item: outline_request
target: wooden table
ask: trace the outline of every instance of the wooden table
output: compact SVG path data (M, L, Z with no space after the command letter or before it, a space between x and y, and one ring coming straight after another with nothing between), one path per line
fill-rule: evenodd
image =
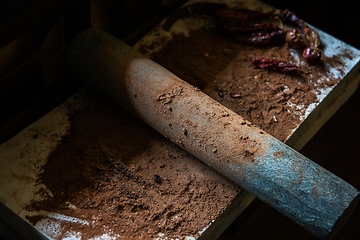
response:
M24 220L25 216L37 215L26 210L26 206L30 204L32 200L42 198L44 193L51 196L51 192L45 185L36 183L51 151L55 149L60 140L68 131L72 123L68 120L69 104L74 106L74 110L88 108L93 100L88 89L83 89L77 94L28 127L11 139L0 146L0 159L2 163L0 170L0 199L8 208L1 205L2 212L8 211L4 214L0 214L0 220L7 223L10 227L28 237L38 234L36 230ZM352 59L343 59L345 63L344 69L345 75L337 85L322 90L318 97L319 102L310 105L304 114L302 122L296 127L286 141L287 144L297 150L301 149L355 91L359 83L360 77L359 71L360 67L360 51L325 33L317 28L322 40L325 44L324 55L329 56L339 54L345 51L352 54ZM230 203L223 207L224 211L213 219L207 219L208 225L199 232L187 239L215 239L242 213L255 197L242 189L239 195ZM136 49L151 44L161 38L170 41L172 33L180 33L189 34L189 30L200 29L207 21L200 18L189 18L177 21L169 32L165 32L161 28L148 34L133 47ZM243 1L246 7L253 9L260 7L266 10L272 7L261 2L255 1ZM35 227L51 238L56 238L59 229L53 228L44 229L40 224ZM336 75L341 73L336 69L332 69L329 65L330 72ZM215 2L229 3L230 6L234 6L232 1L220 0ZM58 222L60 218L53 218L54 227ZM192 0L188 4L200 1ZM325 76L321 81L327 81ZM35 142L33 136L38 136ZM178 151L175 146L173 151Z

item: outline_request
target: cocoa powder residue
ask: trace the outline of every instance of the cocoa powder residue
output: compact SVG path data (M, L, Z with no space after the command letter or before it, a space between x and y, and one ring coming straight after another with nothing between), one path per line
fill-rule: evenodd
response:
M285 141L302 120L308 106L319 101L317 95L325 88L336 85L340 81L340 77L334 77L329 70L329 66L340 69L344 66L340 56L328 57L324 56L322 64L315 66L310 66L300 58L300 66L304 73L299 75L292 75L256 68L251 62L252 58L257 57L283 60L296 63L288 45L284 44L257 47L239 44L223 36L214 27L205 27L200 31L192 31L188 37L181 34L175 34L171 40L165 42L155 41L152 46L140 46L139 50L146 55L169 70L182 79L199 88L211 97L280 140Z
M80 233L84 239L101 236L107 234L114 237L150 239L158 237L181 238L188 236L195 236L215 219L232 201L241 190L240 188L164 138L121 108L97 96L91 96L90 101L92 107L86 107L72 111L69 105L71 128L50 156L40 179L50 190L53 196L47 196L44 201L35 201L27 210L33 213L26 218L38 226L47 223L43 221L52 217L48 213L56 213L75 218L77 221L56 220L62 227L53 238L62 239L72 233ZM257 47L239 44L223 36L213 28L206 28L201 31L192 32L188 38L180 34L174 35L172 40L165 43L157 40L151 47L141 48L144 54L156 48L161 50L151 54L151 58L184 80L197 87L214 99L283 142L299 124L308 105L318 102L317 96L324 88L335 85L341 80L329 71L329 66L339 70L343 69L343 56L323 57L323 63L316 66L309 66L300 59L300 66L306 74L290 75L256 68L250 63L253 57L275 58L286 61L295 61L287 44ZM164 103L171 102L173 92L158 98ZM251 155L256 149L249 149L243 153Z
M48 187L53 196L48 196L42 201L34 201L27 209L31 214L25 218L40 229L49 229L59 224L59 228L49 233L55 239L62 239L72 234L87 239L106 235L118 239L128 239L132 238L149 239L157 238L163 233L163 237L183 239L187 236L198 236L199 232L209 225L228 206L242 189L173 144L142 122L115 104L96 95L83 97L89 105L73 111L73 106L69 105L71 128L49 157L39 181ZM50 214L59 214L64 217L59 219ZM77 101L86 102L78 99L73 104Z

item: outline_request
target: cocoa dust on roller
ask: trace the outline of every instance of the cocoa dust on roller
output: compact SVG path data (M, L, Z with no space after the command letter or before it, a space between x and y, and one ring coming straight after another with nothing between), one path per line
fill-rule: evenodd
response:
M214 100L193 86L179 78L153 61L145 57L121 41L102 30L94 28L90 28L79 34L71 43L68 53L69 65L73 72L89 85L98 90L139 118L173 142L236 183L303 227L316 236L323 239L331 238L342 226L351 214L358 202L359 191L346 182L252 124Z

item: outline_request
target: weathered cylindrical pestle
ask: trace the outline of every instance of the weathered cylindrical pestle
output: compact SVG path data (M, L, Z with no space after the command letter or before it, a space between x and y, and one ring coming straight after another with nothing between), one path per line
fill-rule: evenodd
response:
M151 60L145 57L118 39L99 29L91 28L81 33L73 40L68 52L69 66L80 78L141 119L173 142L273 207L318 237L325 239L330 237L339 229L358 202L359 191L346 182L252 124Z

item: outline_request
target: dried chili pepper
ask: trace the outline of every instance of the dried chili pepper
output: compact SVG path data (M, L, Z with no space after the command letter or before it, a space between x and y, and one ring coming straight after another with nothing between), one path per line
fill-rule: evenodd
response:
M282 21L283 19L283 21L295 24L299 27L305 36L308 41L310 45L317 47L321 44L320 36L319 35L315 30L308 26L304 20L300 19L292 12L288 9L283 10L285 11L281 11L279 16Z
M285 42L285 32L281 29L280 29L270 32L265 32L265 31L254 33L249 36L250 35L236 35L235 40L239 43L243 44L256 45L265 45L283 43Z
M257 11L246 9L220 9L217 14L218 24L218 28L223 31L234 34L236 34L234 38L238 43L252 45L262 45L275 44L285 42L285 37L286 33L278 26L274 24L268 23L253 23L246 20L261 19L265 19L270 17L274 15L275 9L265 13Z
M305 44L305 42L300 31L296 29L295 29L288 31L286 34L286 41L291 48L300 48L304 46Z
M245 9L221 9L217 11L218 29L223 30L233 33L253 32L260 31L266 31L277 30L279 26L272 24L257 24L246 22L246 20L261 19L265 19L271 17L274 13L275 9L272 10L266 13L261 12L253 10Z
M321 58L322 54L322 51L316 48L308 47L306 48L305 48L303 52L303 56L308 63L310 64L314 64L318 63Z
M272 10L266 13L265 13L258 11L247 9L219 9L217 13L217 17L219 21L224 22L230 22L237 23L242 22L246 20L257 19L265 19L270 17L274 14L275 10L275 9Z
M287 62L275 59L257 58L253 58L252 61L253 64L258 67L264 69L270 69L276 71L293 74L299 74L303 72L299 67L289 62Z
M241 22L234 24L232 23L230 24L222 22L219 22L218 27L220 30L224 30L233 33L241 33L252 32L265 31L269 32L278 30L279 28L277 25L269 23L259 24L254 24L245 22Z
M307 25L305 21L301 19L298 18L294 13L287 9L283 10L285 11L281 11L279 16L282 21L292 23L299 27L304 35L307 41L308 47L304 50L303 55L303 56L308 63L312 64L316 63L320 60L322 53L322 52L318 47L320 46L321 42L319 34L313 29Z
M207 16L215 16L219 9L224 9L229 8L228 5L224 4L217 3L199 2L201 3L196 3L188 5L187 5L176 10L170 15L167 17L162 27L165 31L169 31L173 24L177 21L188 17Z

